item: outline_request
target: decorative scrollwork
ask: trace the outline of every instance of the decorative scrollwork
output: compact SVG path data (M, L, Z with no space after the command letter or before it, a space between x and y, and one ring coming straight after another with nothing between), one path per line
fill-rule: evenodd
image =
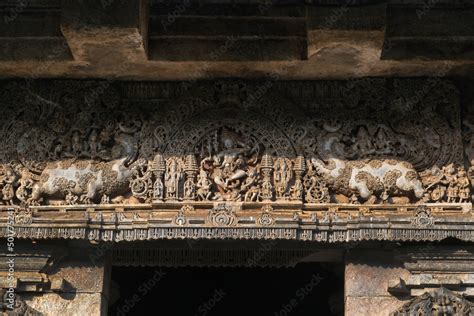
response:
M275 220L272 213L273 212L273 208L271 206L267 205L266 205L262 207L262 211L263 213L259 216L257 220L257 224L260 226L270 226L274 224L275 222Z
M430 209L425 206L421 206L416 209L413 217L411 222L413 226L420 228L425 228L432 227L434 224L435 220L432 215Z
M30 225L32 222L32 211L29 209L23 209L23 208L15 211L15 218L14 216L15 224L18 225Z
M174 219L174 223L179 226L182 226L186 224L187 223L187 219L186 215L185 215L183 210L181 210L175 215Z
M224 203L219 203L216 207L211 210L209 216L209 221L213 226L222 227L232 226L236 224L237 220L237 219L231 207L228 206Z

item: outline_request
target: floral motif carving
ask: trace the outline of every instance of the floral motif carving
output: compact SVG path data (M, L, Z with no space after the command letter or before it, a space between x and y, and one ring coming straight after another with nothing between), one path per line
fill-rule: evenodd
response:
M211 210L209 216L209 222L214 226L221 227L232 226L236 224L237 220L237 219L231 207L227 206L225 203L219 203L216 207Z
M182 226L186 224L187 223L187 219L186 215L185 215L183 210L181 210L175 215L174 219L174 223L179 226Z
M272 214L273 210L273 209L271 206L267 205L265 206L263 206L262 209L263 213L259 216L257 220L257 224L261 226L270 226L274 224L275 222L275 220Z
M17 209L15 213L15 224L18 225L28 225L32 223L32 211L29 209Z
M431 227L433 226L435 221L432 215L430 210L425 206L419 206L415 211L414 215L412 219L412 225L419 228L424 228Z

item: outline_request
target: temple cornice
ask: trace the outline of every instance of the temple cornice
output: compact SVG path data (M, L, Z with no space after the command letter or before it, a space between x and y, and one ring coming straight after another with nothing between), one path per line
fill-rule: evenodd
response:
M337 204L302 205L298 204L266 204L257 210L255 204L235 203L196 203L192 204L164 203L160 205L145 204L133 205L99 205L77 206L40 206L27 209L19 208L2 208L1 216L0 237L7 237L7 216L14 216L15 220L14 230L16 238L35 239L84 239L96 241L124 241L170 239L230 239L297 240L321 242L354 242L375 240L380 241L439 241L449 237L465 241L474 241L474 228L472 204L433 204L411 205L366 205L360 206Z

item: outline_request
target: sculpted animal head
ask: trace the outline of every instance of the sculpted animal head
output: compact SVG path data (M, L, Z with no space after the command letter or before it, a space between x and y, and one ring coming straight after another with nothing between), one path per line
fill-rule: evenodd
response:
M311 158L311 163L318 173L326 175L330 174L335 168L335 159L330 159L327 161L315 158Z
M129 164L128 165L126 164L127 160L125 157L123 160L123 165L124 167L132 172L139 172L144 173L144 171L148 165L148 163L146 159L140 158Z

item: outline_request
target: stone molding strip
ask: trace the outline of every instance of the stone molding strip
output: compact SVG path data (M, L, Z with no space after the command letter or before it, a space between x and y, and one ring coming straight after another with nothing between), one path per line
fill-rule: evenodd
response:
M450 237L465 241L474 241L474 220L471 204L370 205L335 204L303 204L289 203L285 204L269 203L258 209L246 203L195 203L189 204L175 203L124 205L40 206L28 208L0 207L0 237L5 238L8 234L8 217L14 216L14 233L16 238L25 239L82 239L98 241L124 241L174 239L237 239L260 240L300 240L330 243L378 240L391 241L439 241Z

